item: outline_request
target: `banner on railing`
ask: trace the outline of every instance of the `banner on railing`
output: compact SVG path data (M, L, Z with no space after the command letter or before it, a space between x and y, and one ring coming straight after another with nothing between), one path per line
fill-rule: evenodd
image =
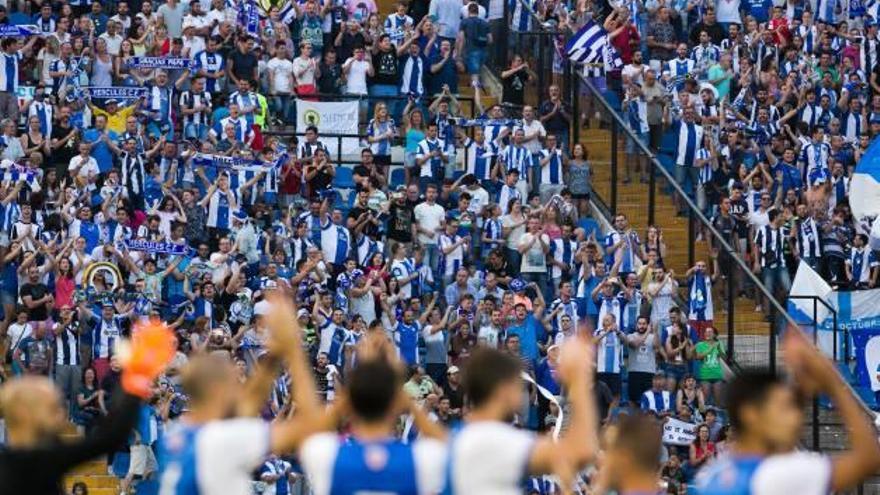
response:
M827 356L834 356L834 312L836 312L838 330L854 332L876 329L880 329L880 306L877 302L880 298L880 289L849 291L834 291L807 263L801 262L789 295L815 297L824 301L835 311L833 312L820 303L816 303L815 315L818 345ZM787 311L807 332L811 331L814 318L813 301L809 299L788 299ZM838 354L843 351L843 335L840 331L837 337ZM839 354L836 358L843 357Z
M297 118L296 129L297 133L304 133L306 128L313 125L317 127L320 134L339 134L358 135L359 101L327 102L308 101L296 99L296 112ZM359 139L355 137L341 139L341 151L343 155L359 153ZM335 159L340 142L335 138L324 138L320 140L326 145L331 158Z

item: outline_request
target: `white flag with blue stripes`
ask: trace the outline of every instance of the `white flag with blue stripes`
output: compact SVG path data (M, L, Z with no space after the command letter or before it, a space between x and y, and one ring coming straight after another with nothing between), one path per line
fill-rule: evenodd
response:
M571 61L582 63L593 63L601 60L605 55L605 47L609 44L608 39L607 32L603 27L592 20L588 20L586 24L578 30L578 32L565 44L565 52Z

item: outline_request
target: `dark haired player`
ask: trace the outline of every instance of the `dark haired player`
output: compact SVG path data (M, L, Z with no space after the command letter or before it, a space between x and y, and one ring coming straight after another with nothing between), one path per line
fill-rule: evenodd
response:
M719 458L704 468L697 485L700 495L757 495L778 494L817 495L850 489L880 469L880 445L874 428L829 360L808 342L798 329L790 327L784 341L785 361L805 397L820 392L830 397L849 434L851 449L833 458L815 453L794 451L801 434L803 416L797 390L770 373L747 373L736 378L728 387L727 404L736 439L730 455Z
M571 410L570 426L564 436L555 442L550 436L538 436L511 426L508 421L521 407L523 388L520 361L513 356L491 349L481 349L473 353L467 364L463 383L471 408L466 424L450 438L448 491L456 495L512 495L521 493L520 481L528 475L540 475L554 472L560 475L564 484L580 469L593 458L597 444L597 420L594 401L591 393L594 361L594 350L591 342L584 337L567 341L562 348L558 371L561 382L567 387Z

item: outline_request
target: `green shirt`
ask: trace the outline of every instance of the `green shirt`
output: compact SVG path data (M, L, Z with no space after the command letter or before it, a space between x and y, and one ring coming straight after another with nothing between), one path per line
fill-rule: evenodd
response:
M698 380L719 380L723 379L723 371L721 363L721 357L724 352L723 344L719 341L712 343L703 340L696 345L695 350L698 355L703 355L697 376Z
M714 84L718 92L718 100L722 99L730 93L730 82L731 78L724 78L723 80ZM725 76L725 70L718 63L709 68L707 77L710 82L719 79Z

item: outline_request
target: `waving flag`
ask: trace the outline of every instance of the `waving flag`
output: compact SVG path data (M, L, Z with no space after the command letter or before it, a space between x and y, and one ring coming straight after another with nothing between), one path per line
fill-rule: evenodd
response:
M571 61L583 63L593 63L602 60L605 56L605 49L608 44L607 32L603 27L591 20L590 20L565 44L565 52Z
M854 217L859 220L874 218L874 226L869 235L870 242L872 249L880 249L880 220L876 220L880 217L880 140L875 138L871 143L856 166L850 185L849 201Z

